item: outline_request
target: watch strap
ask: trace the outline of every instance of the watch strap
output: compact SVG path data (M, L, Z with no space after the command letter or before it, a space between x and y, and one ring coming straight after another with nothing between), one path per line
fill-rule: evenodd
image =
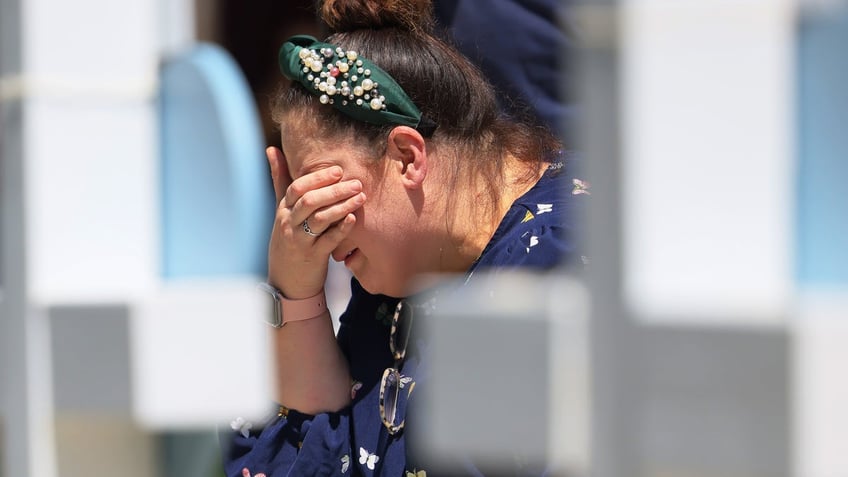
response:
M287 299L278 291L282 316L282 326L290 322L310 320L322 316L327 309L324 289L322 291L311 297L303 299Z
M270 294L274 300L274 308L269 324L276 328L280 328L287 323L298 321L304 321L320 317L327 311L325 294L323 289L317 294L311 297L303 299L288 299L278 289L267 283L259 283L258 288Z

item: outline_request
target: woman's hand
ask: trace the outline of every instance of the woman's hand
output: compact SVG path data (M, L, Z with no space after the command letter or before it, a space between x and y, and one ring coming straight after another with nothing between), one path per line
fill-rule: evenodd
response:
M329 257L332 252L351 231L356 221L354 211L361 207L365 200L361 182L357 180L341 180L343 172L340 166L332 166L306 174L292 181L285 158L281 150L275 147L268 147L266 153L270 167L278 206L269 245L269 283L278 288L288 299L300 299L314 296L322 290L327 276ZM308 228L314 235L308 235L304 223L308 223Z

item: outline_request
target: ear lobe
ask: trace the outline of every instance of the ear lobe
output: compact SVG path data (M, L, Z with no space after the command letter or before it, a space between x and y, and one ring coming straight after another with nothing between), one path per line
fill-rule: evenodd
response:
M388 157L393 163L392 167L400 172L401 180L405 187L412 189L420 188L428 173L428 161L426 149L426 142L419 132L412 128L405 126L398 126L393 129L388 136L387 153Z

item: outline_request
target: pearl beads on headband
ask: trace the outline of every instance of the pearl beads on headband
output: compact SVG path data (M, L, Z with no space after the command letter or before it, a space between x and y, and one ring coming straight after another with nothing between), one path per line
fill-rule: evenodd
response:
M327 47L317 49L301 48L297 54L303 67L302 71L312 83L313 88L323 93L319 97L319 103L324 104L333 104L337 98L341 98L342 104L347 105L350 100L358 106L378 111L386 109L385 97L378 92L379 84L369 78L371 71L367 68L363 68L363 62L359 59L356 51L345 51L338 47L334 49Z

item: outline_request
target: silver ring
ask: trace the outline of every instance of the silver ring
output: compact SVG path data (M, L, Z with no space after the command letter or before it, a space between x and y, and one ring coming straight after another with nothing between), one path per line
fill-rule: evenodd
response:
M301 225L304 232L308 235L312 237L318 237L322 234L315 233L311 230L306 219L305 219Z

